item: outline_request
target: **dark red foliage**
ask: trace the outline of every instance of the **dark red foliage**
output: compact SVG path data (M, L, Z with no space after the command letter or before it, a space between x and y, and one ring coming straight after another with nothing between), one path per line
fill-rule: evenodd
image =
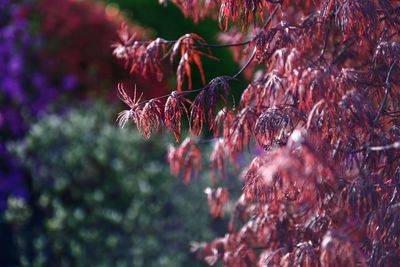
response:
M264 147L275 144L282 145L286 144L288 138L292 133L294 129L301 125L302 119L300 114L296 114L296 110L295 110L290 106L285 107L277 108L269 108L262 112L258 118L254 129L256 133L255 137L260 145Z
M218 188L214 190L210 188L205 188L205 193L207 194L207 198L211 216L215 218L223 218L224 214L224 210L223 209L226 204L229 200L229 194L227 189L225 188Z
M174 175L178 176L183 172L183 179L184 183L188 183L192 174L196 175L200 167L201 156L201 152L194 142L191 138L186 138L178 148L174 148L171 144L168 151L168 161L170 165L171 171Z
M118 87L118 91L120 99L127 105L131 108L129 110L125 110L119 113L118 116L117 120L119 120L119 123L121 127L125 127L124 126L129 119L131 119L136 125L138 129L140 128L140 124L141 120L140 116L142 111L141 108L140 101L142 97L142 93L138 98L137 95L137 91L135 87L134 94L133 100L125 90L123 85L119 83Z
M192 17L192 18L195 23L199 22L200 19L204 19L212 10L216 8L216 1L214 0L169 0L181 9L185 17ZM166 4L168 0L160 0L158 1L162 4Z
M187 77L188 81L188 87L190 91L192 85L191 64L195 64L199 70L203 84L207 83L206 82L205 75L203 69L201 59L201 55L205 56L212 57L210 52L206 53L199 50L197 48L205 47L206 43L204 39L196 34L192 33L191 34L187 34L178 39L173 46L170 58L171 63L173 63L175 57L180 53L180 59L179 64L177 70L177 79L178 81L177 90L181 92L185 77Z
M159 129L164 123L164 112L162 109L162 104L160 100L156 100L152 99L146 103L143 108L140 115L140 123L144 137L148 139L153 132L153 131L157 132Z
M190 130L193 135L199 136L201 133L204 124L206 120L207 102L210 100L208 100L206 95L206 91L201 91L198 95L194 101L192 102L190 116L191 125Z
M160 38L150 42L144 42L135 40L136 36L136 31L132 35L127 25L123 25L121 29L118 31L119 41L112 45L114 49L114 55L118 58L124 59L126 63L126 67L130 65L130 73L136 73L147 77L149 73L155 73L159 82L163 79L163 72L161 67L163 56L167 48L167 41Z
M235 114L231 109L223 108L217 114L215 118L214 127L214 137L217 137L221 135L224 139L225 140L227 140L230 134L230 130L232 129L235 118Z
M254 107L249 106L244 108L236 115L231 128L230 127L227 142L231 153L236 155L239 151L240 153L246 145L249 145L250 141L256 121L257 116L256 111Z
M228 99L230 91L228 78L224 77L217 77L210 81L208 85L201 91L193 102L190 108L191 110L190 114L191 120L191 126L190 130L193 135L200 135L204 124L206 121L209 125L209 129L213 130L214 126L215 114L215 110L219 99L226 105L228 104Z
M185 105L186 102L190 102L190 101L186 99L181 95L177 92L175 91L171 93L166 102L164 111L165 117L165 124L168 129L172 131L173 131L176 141L178 142L180 137L181 127L181 121L182 113L186 114L187 118L189 116L188 111Z
M367 0L324 0L322 4L322 17L326 23L329 19L333 19L338 27L344 32L344 36L353 35L359 35L374 34L374 31L377 24L378 17L378 13L375 5L373 1Z
M235 22L239 20L242 24L243 28L247 28L250 21L253 21L254 28L256 25L257 19L263 20L263 15L269 10L271 2L275 4L285 2L282 0L250 0L246 1L228 0L221 0L219 12L219 25L222 30L225 31L228 29L229 20Z
M179 54L179 62L176 73L177 77L177 92L183 91L183 86L186 78L189 91L192 86L192 72L191 65L196 65L200 73L203 84L207 84L201 60L201 56L205 56L210 58L214 58L204 39L198 35L193 33L184 35L175 41L166 40L159 38L153 41L138 40L135 32L131 34L131 30L124 24L118 33L119 37L119 41L115 42L112 46L114 50L113 53L117 58L124 59L127 67L130 66L130 73L137 73L147 78L151 74L156 74L158 81L162 81L163 77L163 72L162 68L164 59L169 55L171 66Z
M179 137L182 112L188 115L192 134L199 136L206 124L214 133L214 148L209 157L215 189L206 189L212 216L222 217L225 203L232 203L232 210L227 234L208 243L196 244L191 248L196 256L211 265L242 267L249 266L397 266L400 259L400 22L400 2L392 0L328 0L246 1L232 0L210 1L172 1L183 10L184 14L197 20L201 18L201 6L207 6L205 13L218 15L221 29L228 32L218 36L223 45L210 45L192 33L170 44L172 58L179 54L182 58L178 68L178 91L170 94L165 107L165 125ZM242 68L234 75L214 78L201 89L181 91L184 80L191 84L190 66L194 63L202 71L200 56L210 55L209 49L217 47L230 47ZM219 177L223 178L227 167L245 152L247 147L257 153L242 175L244 183L242 195L233 203L225 189L218 188ZM178 175L183 172L185 182L198 168L201 154L193 139L186 139L180 148L171 148L169 158L172 172ZM251 74L252 81L244 88L238 105L230 98L229 84L241 76ZM194 93L198 94L191 103L184 97ZM234 27L229 28L230 22L239 24L240 32ZM158 127L161 123L149 123Z
M219 176L223 178L225 176L224 173L225 159L226 155L226 151L224 139L220 138L215 142L213 151L212 152L210 156L210 160L213 171L212 176L213 180L213 184L217 182L217 173L219 173Z

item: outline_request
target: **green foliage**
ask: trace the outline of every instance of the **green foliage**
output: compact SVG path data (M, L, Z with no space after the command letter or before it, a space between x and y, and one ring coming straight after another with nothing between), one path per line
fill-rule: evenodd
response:
M199 180L186 187L171 176L165 161L165 144L160 139L147 142L133 129L118 129L111 115L115 113L102 105L94 107L74 110L63 116L52 115L33 125L24 141L9 147L22 160L33 176L31 183L33 195L28 204L18 199L11 199L6 217L16 230L21 264L25 266L177 266L200 265L189 253L189 241L194 240L207 240L212 236L205 197L201 189L205 185Z

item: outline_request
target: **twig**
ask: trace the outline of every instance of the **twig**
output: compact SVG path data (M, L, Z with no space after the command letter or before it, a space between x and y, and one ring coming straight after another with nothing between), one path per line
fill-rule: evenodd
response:
M263 28L264 30L267 29L272 20L273 16L275 15L279 8L281 8L281 4L279 4L281 3L277 4L272 12L269 16L265 23L264 22Z
M251 56L244 66L233 76L231 77L234 79L238 77L250 64L253 60L256 54L257 48L255 47Z
M370 147L366 148L370 151L380 151L392 149L400 149L400 141L396 141L398 142L395 142L391 144L383 146L378 146Z
M391 87L390 82L390 77L395 65L396 65L397 59L391 64L391 65L385 80L385 92L384 97L380 106L377 114L374 120L374 124L376 124L385 107L389 93Z
M354 150L348 152L354 154L356 153L359 153L365 151L372 151L377 152L392 149L400 149L400 141L397 141L391 144L380 146L373 146L365 145L361 148Z

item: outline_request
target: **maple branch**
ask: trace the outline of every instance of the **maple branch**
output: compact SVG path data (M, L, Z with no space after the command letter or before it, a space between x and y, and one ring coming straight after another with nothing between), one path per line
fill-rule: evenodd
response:
M281 2L282 2L284 1L279 1L279 2L275 7L271 14L269 16L265 23L264 22L263 29L267 29L272 20L273 16L275 15L279 8L281 8Z
M344 46L336 57L336 58L333 59L331 65L334 65L338 63L344 55L346 55L347 50L352 46L353 46L353 44L357 41L354 39L352 39L349 43Z
M233 76L231 77L234 79L238 77L250 64L253 60L256 54L257 48L255 47L251 56L249 59L241 69Z
M243 46L248 44L252 42L252 39L250 39L245 41L236 43L216 44L195 44L191 45L191 47L196 48L225 48L230 47ZM153 41L151 40L140 41L138 40L134 40L125 45L125 47L133 46L136 43L143 45L147 45L151 43ZM165 40L164 38L164 42L167 44L171 45L177 42L179 40Z
M386 104L389 93L391 87L390 82L390 77L391 75L397 60L394 60L390 67L390 68L386 77L385 84L385 92L384 97L380 106L377 114L374 120L374 124L376 124L380 116L381 115Z
M219 44L210 44L198 45L194 45L195 48L225 48L230 47L243 46L251 43L252 41L251 39L249 40L237 43Z
M359 153L365 151L374 151L374 152L387 150L392 149L400 149L400 141L397 141L391 144L380 146L375 146L363 145L365 146L361 148L356 150L350 151L348 152L354 154Z
M228 81L233 80L234 80L248 67L253 60L255 56L256 52L256 48L255 47L251 56L244 66L235 74L232 76L218 76L221 78L223 78ZM207 89L211 87L209 82L208 84L200 88L193 90L188 90L177 92L175 93L178 95L187 95L191 93L199 92ZM153 100L159 100L170 97L172 93L164 95L137 103L137 106L145 105L148 101ZM217 77L215 77L212 81L216 79Z
M392 149L400 149L400 141L396 141L398 142L395 142L391 144L383 146L378 146L370 147L366 148L370 151L380 151Z

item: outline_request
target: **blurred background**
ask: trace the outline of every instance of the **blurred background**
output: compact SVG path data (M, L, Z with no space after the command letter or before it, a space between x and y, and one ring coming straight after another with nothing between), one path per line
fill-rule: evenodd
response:
M188 32L196 32L211 43L216 43L215 35L219 30L216 22L207 20L195 25L184 17L174 5L160 6L157 0L120 0L104 1L82 0L0 0L0 258L0 266L203 266L189 251L191 241L210 241L212 237L225 232L223 219L212 219L208 214L207 200L203 189L209 185L209 174L205 173L186 186L181 180L171 176L165 159L167 144L173 140L167 136L154 137L149 141L144 141L134 128L118 129L115 121L117 112L122 108L116 93L117 82L136 85L146 98L163 95L176 85L172 74L159 84L153 77L144 78L128 74L123 62L114 59L110 46L117 38L117 31L124 22L141 38L163 37L167 39L175 39ZM208 80L216 76L234 73L237 69L228 51L221 50L214 53L221 61L206 61L204 65Z

